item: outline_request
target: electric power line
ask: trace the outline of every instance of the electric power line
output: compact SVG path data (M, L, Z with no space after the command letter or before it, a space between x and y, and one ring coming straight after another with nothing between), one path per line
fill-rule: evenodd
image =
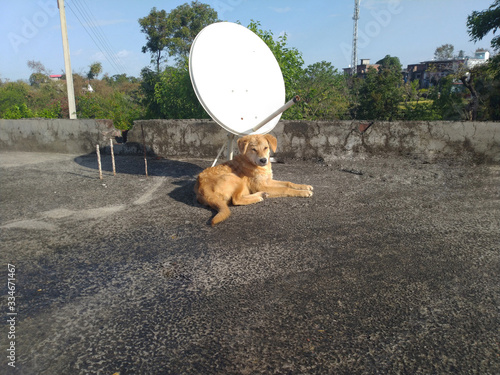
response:
M92 19L93 17L88 14L78 0L72 0L71 3L67 0L67 5L85 30L104 57L110 64L114 70L118 73L121 71L126 72L126 68L116 57L116 55L111 48L106 36L103 32L98 30L96 23ZM85 27L86 22L89 28ZM80 18L77 13L77 11L80 15Z
M89 19L92 27L97 33L96 34L99 38L99 39L106 51L113 60L117 66L121 68L124 71L126 71L126 68L117 57L117 55L113 50L109 41L104 32L96 20L90 8L86 2L86 0L73 0L80 5L80 9L83 10L83 14L87 14L87 19ZM80 4L82 1L85 7Z

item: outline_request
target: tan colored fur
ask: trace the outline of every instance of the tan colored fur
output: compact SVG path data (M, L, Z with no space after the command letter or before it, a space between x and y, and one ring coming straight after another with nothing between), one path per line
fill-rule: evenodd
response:
M296 184L290 182L273 180L272 168L269 159L271 149L275 152L277 145L277 139L271 135L251 135L240 138L237 143L240 153L232 160L220 165L205 169L198 177L195 186L195 191L198 201L219 211L212 220L212 226L226 220L230 215L229 204L238 205L246 205L260 202L266 197L309 197L313 195L313 186Z

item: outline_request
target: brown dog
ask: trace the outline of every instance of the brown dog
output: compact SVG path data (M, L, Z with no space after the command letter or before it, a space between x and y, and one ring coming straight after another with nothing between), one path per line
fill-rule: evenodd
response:
M250 135L240 138L237 142L240 153L232 160L220 165L205 169L198 177L195 186L195 192L200 203L210 206L218 211L212 220L212 226L226 220L230 215L228 204L239 205L246 205L259 202L268 197L309 197L313 195L313 186L295 184L290 182L273 180L272 168L269 160L270 148L275 152L278 143L274 136L268 135Z

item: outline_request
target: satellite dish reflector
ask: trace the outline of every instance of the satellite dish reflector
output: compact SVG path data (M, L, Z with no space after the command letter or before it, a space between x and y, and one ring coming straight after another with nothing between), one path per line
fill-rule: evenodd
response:
M272 52L261 38L253 32L245 27L231 22L221 22L212 24L202 29L195 39L191 47L189 62L189 69L191 81L195 92L203 107L215 122L229 132L236 135L263 134L270 132L278 122L284 109L280 111L285 102L285 87L281 70Z

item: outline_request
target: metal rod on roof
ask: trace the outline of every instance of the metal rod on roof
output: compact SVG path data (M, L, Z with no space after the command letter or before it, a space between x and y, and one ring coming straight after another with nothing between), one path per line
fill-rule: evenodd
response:
M266 124L278 115L282 113L300 100L300 98L297 94L296 96L274 112L251 129L254 131L256 131Z

